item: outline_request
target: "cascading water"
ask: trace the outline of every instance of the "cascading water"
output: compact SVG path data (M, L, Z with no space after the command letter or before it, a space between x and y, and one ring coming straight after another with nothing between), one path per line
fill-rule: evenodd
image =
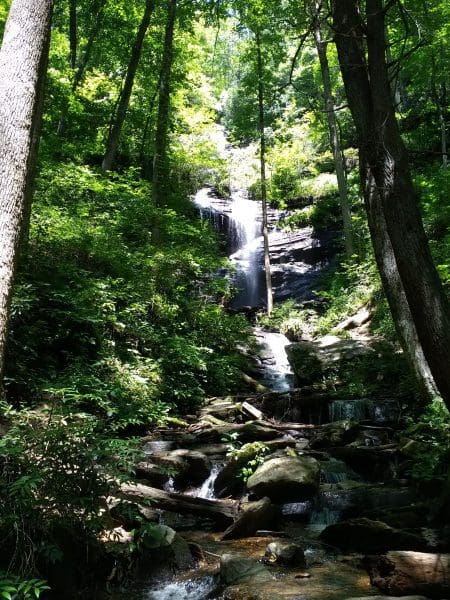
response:
M255 328L254 331L256 337L264 349L262 361L264 365L264 370L260 381L267 387L275 391L284 392L292 388L294 383L294 376L291 365L288 360L285 348L290 343L286 336L280 333L267 332L259 328Z
M215 578L211 576L184 581L180 581L169 583L148 591L144 597L144 600L203 600L209 598L217 585Z
M197 192L194 198L194 204L199 208L201 217L208 219L216 230L225 235L230 255L230 260L236 269L233 279L233 283L238 291L231 304L232 308L252 307L264 305L266 293L262 256L261 220L262 216L261 203L250 200L242 190L233 191L229 200L219 199L213 196L210 188L203 188Z

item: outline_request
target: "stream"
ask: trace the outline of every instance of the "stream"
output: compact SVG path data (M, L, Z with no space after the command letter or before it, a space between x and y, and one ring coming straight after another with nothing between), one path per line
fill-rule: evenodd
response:
M143 600L340 600L370 598L380 593L370 585L369 577L361 567L359 555L342 553L319 538L324 529L345 517L370 514L375 518L387 511L399 510L414 503L414 491L394 481L396 465L389 455L376 454L377 446L383 447L390 432L390 417L364 399L357 401L344 398L328 402L319 422L339 425L343 419L361 423L358 439L364 452L362 461L356 450L341 456L346 447L337 443L331 454L314 441L312 423L318 424L317 417L305 424L305 430L293 426L265 438L271 440L273 456L297 456L316 461L320 468L320 484L316 493L306 498L277 501L278 516L269 529L264 527L253 535L225 541L221 539L224 527L219 530L207 519L163 512L161 519L204 553L196 568L183 571L168 581L144 586L136 598ZM265 302L260 203L251 200L240 190L233 192L230 199L217 198L208 187L197 192L194 200L202 218L209 220L218 232L226 236L226 246L236 271L229 275L238 291L231 309L262 308ZM272 227L270 238L275 300L291 297L300 300L309 300L318 276L332 256L331 238L316 239L308 228L287 235L276 230L274 224L281 215L271 210L269 217ZM197 485L178 484L173 478L167 479L164 489L181 493L189 497L216 500L221 494L223 467L230 461L222 435L211 425L201 430L194 421L191 437L168 432L162 438L147 442L146 451L151 459L167 460L175 452L205 454L210 473ZM267 422L276 417L281 423L280 406L287 422L293 414L292 407L298 400L294 377L284 348L290 343L285 336L255 327L254 334L260 346L259 358L260 380L275 395L257 405ZM262 559L269 543L281 543L287 539L301 545L305 560L301 565L263 564ZM237 427L242 427L241 406L226 398L210 400L198 418L210 415ZM230 554L238 563L252 561L255 573L238 581L224 581L222 561ZM225 492L224 497L246 501L245 489L238 488ZM375 448L373 455L365 452L372 444ZM368 461L376 463L381 460L381 464L367 468Z

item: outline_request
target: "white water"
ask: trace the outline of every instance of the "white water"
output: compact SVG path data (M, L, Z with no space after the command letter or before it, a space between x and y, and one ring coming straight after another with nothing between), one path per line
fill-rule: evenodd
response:
M294 379L294 375L286 353L286 348L290 343L287 337L280 333L267 332L259 328L255 328L255 334L265 350L264 371L264 377L261 382L272 390L282 392L287 391L293 387Z
M262 214L261 203L251 200L243 190L236 190L232 192L230 199L218 199L213 196L209 188L203 188L198 191L193 199L194 204L199 208L201 217L209 219L214 228L225 235L232 253L229 258L236 270L232 277L232 283L239 290L230 305L234 308L241 308L245 306L264 306L266 293L262 256Z
M150 590L144 596L144 600L203 600L209 598L216 586L215 578L211 577L205 577L200 579L175 582L162 585L161 587Z
M187 496L188 495L199 498L208 499L212 500L216 498L214 491L214 484L217 477L223 465L218 464L214 464L211 469L210 475L199 488L192 489L185 492Z

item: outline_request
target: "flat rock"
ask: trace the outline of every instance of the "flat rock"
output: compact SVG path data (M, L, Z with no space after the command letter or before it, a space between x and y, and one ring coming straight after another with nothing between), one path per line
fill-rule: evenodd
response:
M232 585L244 583L248 583L270 581L272 578L270 573L265 566L251 559L245 558L239 555L225 554L221 557L220 566L220 578L225 585Z

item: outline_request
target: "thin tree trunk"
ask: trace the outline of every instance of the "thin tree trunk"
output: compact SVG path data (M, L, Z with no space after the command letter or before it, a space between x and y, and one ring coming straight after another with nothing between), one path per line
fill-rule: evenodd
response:
M260 166L261 188L262 211L263 221L262 225L264 245L264 262L267 296L267 315L271 316L273 309L273 296L271 275L270 252L268 230L267 207L266 158L265 118L264 111L264 92L263 69L260 33L257 29L256 34L257 66L258 74L258 98L259 120L260 144Z
M90 59L94 43L101 29L103 18L103 11L106 4L107 0L97 0L94 21L91 31L82 55L79 61L72 85L72 91L76 91L76 90L81 82Z
M343 226L346 257L350 259L354 253L351 218L350 204L347 192L347 184L342 151L335 110L330 74L329 65L327 57L327 46L322 37L320 17L320 4L315 2L313 17L314 21L313 28L315 43L320 63L323 86L326 113L328 124L330 144L332 149L338 185Z
M70 67L75 70L77 62L77 11L76 0L69 0L69 36L70 52L69 59Z
M43 103L43 91L47 63L53 0L13 0L6 25L0 56L0 256L0 377L2 372L8 325L8 316L20 239L31 201L31 191L37 152Z
M443 107L445 104L438 104L438 112L441 134L441 142L442 162L442 166L446 169L448 166L448 160L447 137L447 129L445 119L445 115Z
M390 93L388 70L385 57L384 12L381 0L367 0L367 31L368 63L365 58L363 43L364 38L358 0L334 0L333 14L339 60L349 103L358 133L360 149L369 165L377 190L372 199L381 203L379 209L384 216L387 231L398 272L418 337L438 389L447 405L450 406L450 371L449 367L450 337L450 313L441 282L434 266L422 223L408 165L407 154L401 139ZM368 214L371 230L381 227L378 222L372 222L373 215L370 210Z
M167 191L168 193L167 182L168 175L167 154L167 137L169 121L170 105L170 83L173 59L173 42L176 18L177 0L168 0L167 9L167 16L161 72L159 92L159 99L157 121L157 125L155 137L155 147L153 167L153 199L156 206L168 205Z
M83 53L79 59L78 68L75 59L77 56L77 36L76 13L76 0L70 0L70 31L69 35L70 41L70 67L75 70L74 77L72 83L72 92L76 91L84 76L85 70L89 62L94 43L100 31L103 18L103 10L107 0L98 0L94 3L98 6L95 12L94 23L92 28ZM63 136L67 125L67 107L61 115L58 123L57 132L57 136Z
M112 169L120 139L121 132L129 105L135 77L141 56L144 39L150 23L151 16L154 10L155 4L155 0L147 0L143 15L131 53L124 84L116 114L116 118L110 130L106 146L106 150L102 165L102 170L105 171Z

